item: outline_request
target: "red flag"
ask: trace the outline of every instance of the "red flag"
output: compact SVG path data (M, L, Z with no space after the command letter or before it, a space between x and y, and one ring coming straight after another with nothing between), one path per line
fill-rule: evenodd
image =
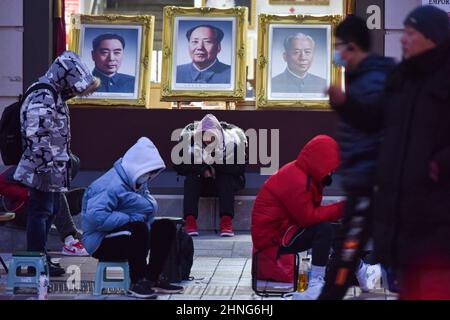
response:
M65 19L65 15L64 17L65 9L65 0L56 0L54 3L54 40L55 38L54 47L54 59L58 56L64 51L66 50L66 42Z

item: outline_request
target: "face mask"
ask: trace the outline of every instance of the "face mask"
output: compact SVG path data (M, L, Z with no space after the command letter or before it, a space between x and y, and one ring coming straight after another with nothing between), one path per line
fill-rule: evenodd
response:
M322 185L325 187L330 186L332 183L332 178L331 174L326 176L325 176L322 181Z
M145 174L141 176L136 180L136 184L141 185L148 181L150 177L150 174L146 173L148 174Z
M334 62L335 64L342 67L346 67L347 62L342 58L342 55L340 51L336 50L334 50L334 58L333 56Z

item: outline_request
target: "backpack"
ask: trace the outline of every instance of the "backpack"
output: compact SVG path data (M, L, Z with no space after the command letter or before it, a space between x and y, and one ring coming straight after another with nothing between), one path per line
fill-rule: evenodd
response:
M173 243L168 257L161 273L161 277L167 281L176 283L187 280L191 280L190 274L193 263L194 249L192 237L183 230L184 220L180 218L181 219L170 219L176 225L176 237Z
M56 104L57 93L51 85L42 83L39 83L29 88L24 95L19 97L19 100L6 107L3 112L0 121L0 150L1 156L5 165L17 165L21 159L24 149L22 143L20 116L20 112L23 101L24 102L28 95L37 90L42 89L48 89L52 92Z

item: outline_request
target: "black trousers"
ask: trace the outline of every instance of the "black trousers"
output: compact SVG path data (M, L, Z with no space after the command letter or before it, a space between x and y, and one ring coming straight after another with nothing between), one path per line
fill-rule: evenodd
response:
M333 236L333 230L331 223L325 222L323 223L317 224L307 228L299 229L292 238L291 242L286 246L280 247L279 252L280 255L285 254L292 254L312 249L312 265L323 267L327 265L332 244Z
M330 262L325 285L318 300L336 300L343 299L348 289L353 284L354 274L360 263L366 245L370 237L371 225L371 199L370 195L348 195L346 205L344 211L344 217L336 237L334 246L335 252L333 257Z
M152 224L150 234L146 223L140 222L132 222L114 230L109 234L121 233L110 238L104 238L99 248L94 252L93 257L100 260L107 261L113 261L128 260L131 280L134 283L141 279L146 278L151 281L157 281L161 273L170 251L171 246L176 236L176 229L173 223L168 220L157 220ZM150 257L148 265L147 258L150 249Z
M239 184L239 177L234 176L217 172L215 179L201 177L195 174L190 174L186 176L184 183L184 193L183 208L184 216L193 215L196 219L198 216L198 204L200 196L218 196L219 200L220 217L227 215L233 218L234 216L234 200L235 192L240 189Z

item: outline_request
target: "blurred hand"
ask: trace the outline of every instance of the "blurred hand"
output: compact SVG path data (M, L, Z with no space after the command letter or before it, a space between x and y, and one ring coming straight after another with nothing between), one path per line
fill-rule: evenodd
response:
M328 90L328 94L330 98L330 102L332 106L340 106L346 103L346 94L342 91L340 87L336 86L331 86Z

